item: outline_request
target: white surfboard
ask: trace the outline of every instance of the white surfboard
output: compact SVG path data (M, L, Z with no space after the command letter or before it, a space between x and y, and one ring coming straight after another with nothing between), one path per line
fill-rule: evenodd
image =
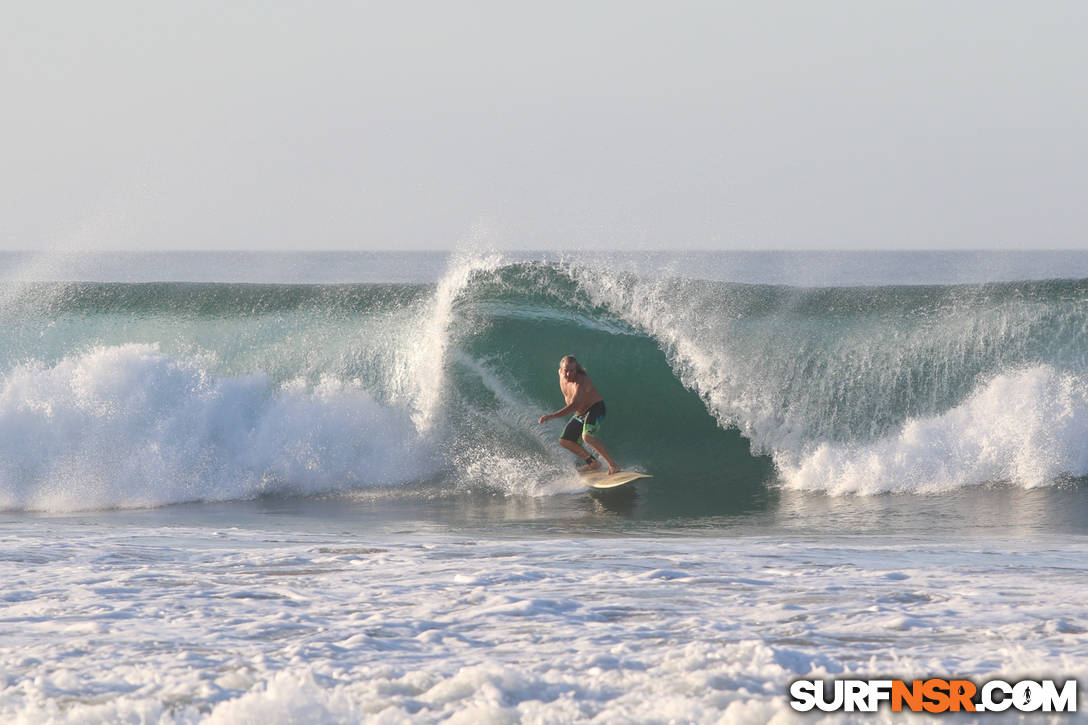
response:
M651 475L630 471L620 471L611 475L606 471L593 471L579 474L586 486L595 489L601 490L612 489L623 486L636 480L653 477Z

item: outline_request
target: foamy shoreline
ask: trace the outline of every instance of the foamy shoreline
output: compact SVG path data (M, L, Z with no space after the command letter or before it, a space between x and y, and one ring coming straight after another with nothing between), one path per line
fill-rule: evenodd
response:
M7 722L111 722L147 719L167 723L455 721L550 722L577 720L731 722L792 718L785 693L791 678L855 674L1085 677L1088 658L1079 593L1088 587L1084 537L922 542L905 537L581 538L490 539L486 536L406 535L170 527L58 526L47 518L5 522L0 570L5 582L0 716Z

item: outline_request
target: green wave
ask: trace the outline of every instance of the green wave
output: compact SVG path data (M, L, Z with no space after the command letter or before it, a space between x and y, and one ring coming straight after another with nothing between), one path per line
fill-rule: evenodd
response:
M211 355L211 372L220 375L266 374L281 382L329 377L362 381L382 404L412 407L422 387L438 393L441 429L454 454L467 457L528 451L552 467L566 462L553 443L560 430L536 426L536 416L561 407L555 369L561 355L576 354L605 396L609 412L601 435L620 461L685 483L681 486L647 487L643 495L671 500L727 502L770 495L765 484L774 478L774 458L798 455L825 441L866 442L900 429L908 420L937 415L956 406L988 379L1004 371L1044 362L1060 372L1083 373L1088 367L1088 279L956 286L905 286L808 289L614 273L605 268L527 262L471 272L447 311L434 308L437 285L361 284L323 285L221 284L62 284L8 285L1 290L0 366L5 370L29 360L47 364L95 346L149 341L173 356ZM431 349L441 354L438 368L417 362Z

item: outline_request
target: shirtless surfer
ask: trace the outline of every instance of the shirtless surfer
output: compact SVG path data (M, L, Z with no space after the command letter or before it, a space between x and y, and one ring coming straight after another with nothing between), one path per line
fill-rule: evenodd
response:
M539 424L573 413L558 441L562 446L585 461L585 465L579 467L579 471L591 471L601 468L601 463L580 443L580 439L607 462L609 474L617 473L619 469L598 437L597 432L605 415L605 405L602 397L585 371L572 354L561 359L558 372L561 391L567 404L560 410L540 417Z

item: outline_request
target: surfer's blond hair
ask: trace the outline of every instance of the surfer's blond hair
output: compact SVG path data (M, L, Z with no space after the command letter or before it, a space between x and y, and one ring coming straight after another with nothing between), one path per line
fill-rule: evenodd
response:
M586 371L580 364L577 360L574 355L565 355L560 361L560 368L565 363L569 362L575 365L576 370L577 374L586 375Z

